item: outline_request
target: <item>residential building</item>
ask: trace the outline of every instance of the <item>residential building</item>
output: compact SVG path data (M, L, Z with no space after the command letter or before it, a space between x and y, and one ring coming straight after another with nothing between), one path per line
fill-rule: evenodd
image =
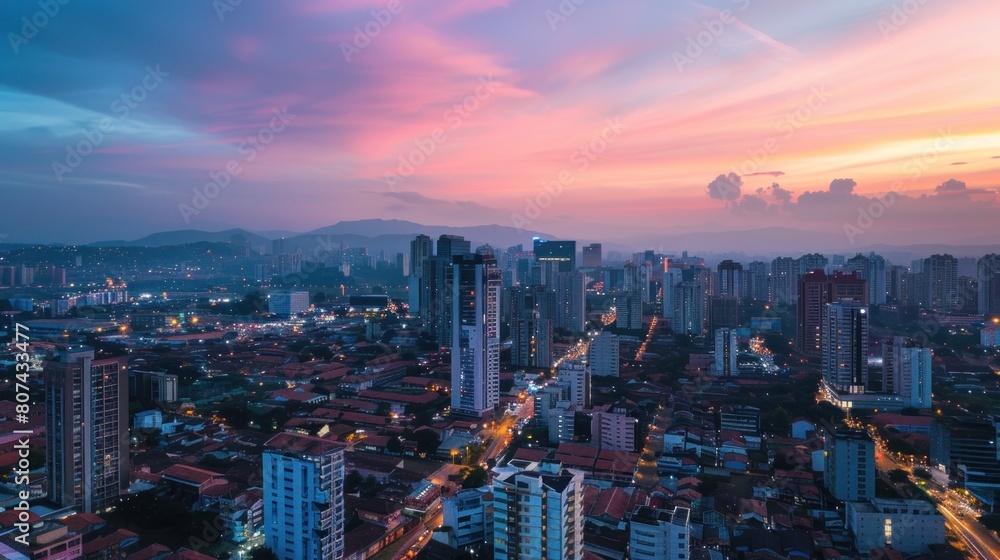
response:
M828 491L835 499L846 502L872 499L875 495L876 476L875 471L875 449L874 442L867 431L859 429L840 429L828 435L825 445L825 484Z
M511 352L511 365L538 368L549 368L552 363L552 343L555 309L555 293L544 286L515 286L505 290L509 300L509 326L512 343Z
M542 263L550 262L557 263L557 272L568 272L576 270L576 241L555 241L538 238L534 238L533 243L534 255L536 260Z
M839 273L829 276L821 269L808 271L799 279L798 286L797 325L797 347L801 352L811 355L819 355L821 348L821 327L824 309L827 304L847 300L853 301L865 306L869 305L867 284L857 272L849 273Z
M573 405L588 408L591 406L591 374L590 369L586 364L579 361L564 360L559 365L556 372L558 380L569 385L568 401Z
M950 254L936 254L922 260L922 271L926 290L925 305L932 309L942 311L953 311L963 299L959 297L958 268L958 260Z
M869 326L868 307L852 301L841 301L836 303L827 303L824 309L821 335L822 366L823 379L827 385L839 394L865 394L868 382L868 348Z
M883 499L879 498L865 501L850 502L846 503L846 525L854 539L856 549L866 558L873 549L888 548L910 555L930 553L930 545L945 544L945 519L937 510L933 503L921 500Z
M634 560L685 560L690 558L690 509L678 506L671 510L658 509L647 506L638 506L632 513L629 522L629 559Z
M491 486L460 490L452 496L444 498L442 507L443 525L451 528L454 541L453 547L459 548L487 543L492 543L494 527L493 495Z
M582 488L584 475L581 471L565 469L557 462L530 463L514 460L506 466L494 469L493 487L494 499L494 559L499 560L581 560L583 556L583 532L585 513Z
M120 495L129 485L128 357L95 359L95 351L91 347L74 345L60 350L58 361L47 361L44 372L45 384L46 446L48 497L62 506L76 508L81 512L101 513L113 510Z
M1000 318L1000 254L993 254L986 255L978 260L976 276L978 280L978 313L989 319Z
M344 446L326 439L286 432L273 436L265 445L262 459L263 467L264 523L265 542L280 560L338 560L343 557L345 512L344 507Z
M573 271L556 273L554 278L556 307L555 320L555 327L578 333L585 331L586 317L586 277L583 272Z
M500 272L492 255L456 255L453 267L453 327L451 367L452 375L451 407L453 413L481 416L495 408L499 403L499 359L500 349L499 326L499 307Z
M602 266L602 245L599 243L593 243L582 248L582 268L596 268Z
M618 377L620 370L620 344L618 336L608 331L601 331L591 342L589 349L588 361L591 369L591 375L596 376L605 376Z
M715 348L714 363L712 369L712 375L725 377L738 375L738 365L737 360L738 354L737 333L736 329L724 328L720 328L715 331Z

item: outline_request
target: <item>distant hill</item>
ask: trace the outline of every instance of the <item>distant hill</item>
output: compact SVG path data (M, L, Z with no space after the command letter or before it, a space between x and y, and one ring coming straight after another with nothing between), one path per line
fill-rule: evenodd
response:
M156 233L133 241L103 241L90 244L95 247L121 246L130 247L161 247L204 242L227 243L240 236L250 242L253 247L269 245L270 239L243 229L233 229L217 232L209 232L198 230L190 229Z
M128 247L161 247L203 242L220 242L227 243L240 236L247 240L255 250L270 252L271 240L284 236L287 250L301 249L307 256L334 246L356 247L365 246L373 253L383 251L387 253L408 252L410 242L415 235L422 233L435 238L443 234L460 235L471 241L473 247L487 243L502 248L519 244L530 246L533 236L553 238L539 232L518 230L508 226L492 225L463 227L441 226L428 226L402 220L368 219L370 220L344 221L304 233L281 231L252 232L239 228L216 232L210 232L192 229L155 233L133 241L111 240L89 244L95 247L121 246Z

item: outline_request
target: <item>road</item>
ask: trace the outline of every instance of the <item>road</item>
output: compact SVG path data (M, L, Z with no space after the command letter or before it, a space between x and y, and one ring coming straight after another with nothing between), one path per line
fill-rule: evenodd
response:
M945 518L947 526L960 537L970 551L983 560L1000 560L1000 542L993 533L974 518L958 512L963 509L970 511L967 504L952 490L931 480L925 482L931 495L935 497L937 509ZM900 469L906 471L914 481L921 481L913 476L913 464L901 463L879 443L877 455L878 468L886 472L895 469Z

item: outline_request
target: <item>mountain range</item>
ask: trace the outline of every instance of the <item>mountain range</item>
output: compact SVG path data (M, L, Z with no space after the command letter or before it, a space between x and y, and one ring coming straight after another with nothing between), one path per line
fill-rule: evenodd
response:
M921 244L895 243L852 245L846 236L832 236L826 233L781 227L772 227L737 231L703 231L679 232L618 238L595 231L593 239L578 239L578 248L590 242L601 242L606 256L609 251L620 251L626 254L646 248L669 254L678 254L682 251L747 258L808 253L847 254L875 252L897 263L908 263L908 259L939 253L949 253L959 257L976 257L1000 251L1000 233L979 235L954 243ZM353 221L343 221L306 232L276 231L251 231L239 228L213 232L190 229L155 233L132 241L112 240L94 243L90 246L144 246L155 247L179 245L198 242L231 242L242 237L256 251L271 252L272 240L284 237L286 251L301 250L306 256L335 248L366 247L370 254L408 252L410 242L415 235L423 233L435 238L443 234L460 235L471 241L473 248L483 244L504 248L520 244L529 249L534 237L559 239L546 233L498 225L464 226L425 225L403 220L366 219Z

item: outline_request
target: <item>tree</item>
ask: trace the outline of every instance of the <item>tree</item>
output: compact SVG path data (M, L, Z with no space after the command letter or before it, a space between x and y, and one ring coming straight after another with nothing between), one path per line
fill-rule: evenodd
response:
M894 483L898 484L908 482L909 478L908 474L905 470L899 469L892 469L888 474L890 480Z
M386 449L391 453L396 454L401 453L403 449L402 443L398 437L392 437L388 440Z
M364 498L374 498L377 494L380 486L376 478L372 475L368 475L361 484L360 489L360 496Z
M345 492L350 493L356 492L364 481L364 477L357 470L353 470L345 477L344 490Z
M463 488L478 488L483 486L486 484L488 476L486 469L480 466L475 466L468 470L468 471L465 475L462 485Z
M931 480L932 476L930 472L926 469L922 468L917 468L913 470L913 475L924 480Z

